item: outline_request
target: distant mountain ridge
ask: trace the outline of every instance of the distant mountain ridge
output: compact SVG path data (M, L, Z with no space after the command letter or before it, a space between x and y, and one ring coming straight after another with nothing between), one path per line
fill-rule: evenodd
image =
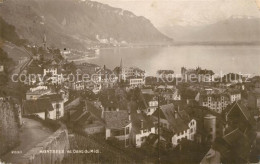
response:
M195 42L259 42L260 40L260 18L241 16L233 16L228 19L212 24L204 26L182 26L176 25L165 27L160 28L161 31L165 34L169 36L174 38L176 42L180 41Z
M111 39L120 42L125 41L129 43L155 43L172 41L171 39L164 35L155 28L149 20L143 17L136 16L131 12L116 8L114 8L104 4L92 1L66 0L7 0L0 4L0 16L8 23L15 26L17 32L20 37L36 43L41 44L44 33L46 34L48 43L51 45L61 47L67 47L80 48L84 47L88 44L98 43L100 41L97 37L108 40Z

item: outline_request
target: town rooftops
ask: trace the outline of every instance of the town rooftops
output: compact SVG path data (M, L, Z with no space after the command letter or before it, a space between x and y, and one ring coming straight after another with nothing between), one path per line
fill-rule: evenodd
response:
M184 114L180 115L180 113L175 109L173 104L166 104L161 106L159 112L160 110L160 117L167 120L170 125L170 129L174 130L173 131L173 133L178 133L188 129L189 128L186 119L181 118L181 116L184 116ZM156 110L153 114L153 116L157 117L158 113L158 110Z
M221 157L224 159L232 161L238 161L234 163L237 163L243 161L247 161L249 156L251 147L251 142L249 138L248 140L248 137L237 128L238 129L235 129L229 133L223 136L223 138L221 139L216 140L216 141L213 146L213 148L221 153Z
M107 128L114 129L121 129L125 127L131 123L129 119L129 115L127 111L106 111L108 112L104 112L104 118L106 125Z
M228 100L229 100L229 98L228 94L224 93L215 93L211 94L201 94L200 96L200 100L205 101L209 100L206 98L211 97L212 99L212 101L220 101L222 96L223 98L224 96L225 101Z
M35 74L35 75L39 74L43 74L43 68L39 66L31 66L29 67L28 68L28 69L27 73L30 74Z
M25 100L23 103L23 114L32 114L41 113L46 111L50 111L54 110L52 105L49 99L38 99L36 100Z
M46 98L50 100L52 102L63 101L63 99L61 95L59 94L52 94L48 95L44 95L39 98L42 99L46 99Z
M229 89L225 91L227 94L232 95L237 94L241 94L241 91L237 89Z
M149 107L149 102L152 101L157 101L156 97L154 95L146 94L141 94L141 98L144 104L145 109L146 108Z
M45 69L58 69L59 66L57 65L46 64L42 67Z
M226 108L223 112L227 117L232 111L236 109L240 110L245 119L246 120L252 125L256 124L255 123L254 119L250 113L250 112L247 107L244 106L241 102L242 101L236 101L234 102Z
M125 97L125 92L123 90L119 89L107 89L102 91L101 91L99 99L101 102L101 103L104 108L113 109L126 110L127 108L127 104L123 97Z
M144 129L152 129L150 128L154 127L153 121L152 121L151 117L147 116L143 113L131 113L131 115L132 127L135 133L141 133L141 130Z

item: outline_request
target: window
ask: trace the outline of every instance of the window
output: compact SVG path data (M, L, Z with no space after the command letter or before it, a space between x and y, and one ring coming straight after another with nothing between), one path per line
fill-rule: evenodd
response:
M129 134L129 127L126 127L126 134Z
M60 118L61 114L60 111L56 111L56 117L57 119Z
M56 103L56 109L59 109L60 108L60 104L58 103Z

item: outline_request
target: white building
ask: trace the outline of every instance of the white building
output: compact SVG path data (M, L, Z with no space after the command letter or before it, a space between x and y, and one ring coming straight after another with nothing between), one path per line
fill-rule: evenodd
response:
M135 147L141 147L143 143L144 143L146 139L151 133L155 134L156 133L155 128L155 126L152 121L150 117L145 115L146 114L140 113L136 113L138 114L133 114L131 115L132 127L131 137L132 143Z
M135 77L136 78L143 78L144 80L145 75L145 71L142 70L136 67L122 67L121 70L121 76L120 78L125 81L128 79Z
M144 85L145 83L145 79L141 77L139 78L130 78L129 81L129 85L134 88L135 87L140 87Z
M58 70L57 67L53 66L46 66L43 70L43 72L44 76L48 74L53 75L51 76L56 75L58 74Z
M158 107L158 100L156 96L148 94L142 94L142 97L144 98L142 98L145 105L145 111L144 111L146 115L151 115L155 112Z
M160 112L160 126L162 130L168 132L172 132L173 134L171 141L172 139L172 144L174 147L178 145L179 144L181 140L185 139L190 140L194 140L194 136L196 133L197 129L197 125L196 120L190 118L188 114L187 114L185 110L180 110L179 108L175 108L173 104L167 104L160 107L160 110L156 110L153 115L156 121L155 124L157 121L158 117L158 112Z
M229 90L227 91L226 91L229 96L231 103L235 102L236 101L241 100L241 92L238 90Z
M206 107L218 113L220 113L230 104L231 104L230 96L226 93L218 93L210 90L206 90L198 93L195 98L196 101L199 102L199 105L202 106Z
M196 129L197 131L196 126L197 126L196 124L196 120L192 119L189 123L188 126L189 127L185 129L175 133L172 138L172 142L173 146L177 146L182 139L193 140L194 140L194 136L196 133Z
M50 88L49 90L47 86L38 86L34 88L29 88L31 89L27 91L26 94L26 100L35 100L44 95L50 94L51 92Z

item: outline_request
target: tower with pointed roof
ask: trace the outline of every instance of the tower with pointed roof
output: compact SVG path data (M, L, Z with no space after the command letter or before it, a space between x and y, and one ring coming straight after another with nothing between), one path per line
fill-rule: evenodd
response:
M44 32L43 39L43 46L44 50L47 50L47 38L45 33Z

